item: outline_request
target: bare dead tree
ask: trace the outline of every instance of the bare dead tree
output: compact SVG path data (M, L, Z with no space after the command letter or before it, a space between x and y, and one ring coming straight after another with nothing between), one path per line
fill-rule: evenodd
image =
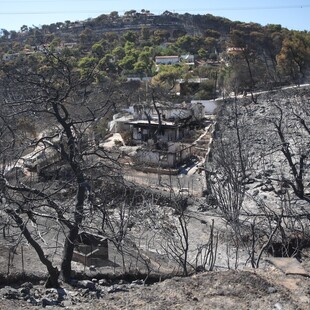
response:
M247 126L242 117L237 99L235 98L230 104L223 108L222 114L218 119L217 131L212 146L212 159L206 163L206 169L207 187L209 190L209 198L213 201L220 212L227 222L238 223L239 215L244 199L246 182L251 167L250 152L247 143Z
M195 266L196 272L203 271L211 271L214 269L217 257L218 246L219 238L219 233L214 231L214 219L212 219L212 223L210 227L210 233L208 242L204 244L197 246L197 251L195 259Z
M275 106L279 113L279 119L272 121L275 127L281 143L282 144L281 151L285 157L286 160L292 172L292 177L293 175L294 182L288 181L292 187L297 197L304 199L310 202L310 198L306 197L304 191L304 187L303 176L305 161L307 157L307 149L305 153L300 154L299 158L297 163L293 158L292 150L290 146L290 142L286 139L283 127L283 112L282 108L275 104Z
M65 235L61 268L61 273L64 281L69 282L71 278L71 264L75 241L83 224L86 209L91 205L92 193L91 181L94 177L103 178L114 170L109 163L116 162L105 151L95 146L91 138L92 125L96 123L97 119L104 116L109 110L112 104L111 99L111 87L104 92L93 84L94 69L81 76L76 64L70 56L50 53L47 49L44 55L31 57L22 63L8 64L3 67L1 83L2 89L3 106L7 112L5 119L7 131L11 132L9 124L14 124L16 120L26 117L38 125L39 131L37 136L21 140L18 135L21 131L14 133L14 148L10 148L14 161L19 163L27 158L32 158L32 164L27 168L23 162L21 167L36 175L35 180L27 177L19 178L13 178L13 182L9 181L6 175L2 173L1 178L3 184L2 195L6 198L5 211L16 223L25 237L37 252L41 261L48 269L51 286L58 286L58 272L47 259L40 244L35 242L31 238L31 233L24 218L28 216L31 221L39 221L43 218L48 218L55 223L59 223ZM38 158L52 150L58 155L48 163L50 174L48 178ZM75 201L61 202L60 192L64 189L70 189L75 195ZM8 157L9 151L2 153L3 159ZM33 171L33 168L40 168L40 171ZM41 116L46 122L40 121Z
M221 123L222 127L218 138L213 143L212 155L213 162L207 162L207 168L209 192L213 192L216 196L211 199L218 207L219 213L225 218L237 214L239 218L238 226L231 226L233 233L231 240L235 251L241 247L248 251L248 261L254 269L259 265L262 255L272 248L275 255L292 256L298 257L302 248L308 243L307 239L308 207L309 201L308 192L309 122L309 115L307 105L309 90L305 88L297 90L291 89L282 92L267 94L254 104L245 103L239 106L238 111L235 115L244 116L246 135L241 135L241 139L232 140L232 135L227 135L236 124L233 117ZM246 178L242 179L242 167L236 165L241 153L246 159ZM240 187L227 187L228 180L234 180ZM267 207L268 203L267 197L273 198L272 206ZM235 179L228 177L235 171ZM240 204L231 205L229 204L239 200ZM235 200L236 195L241 195L242 199ZM251 203L253 193L255 204ZM232 208L236 205L240 208ZM242 134L242 129L238 132Z

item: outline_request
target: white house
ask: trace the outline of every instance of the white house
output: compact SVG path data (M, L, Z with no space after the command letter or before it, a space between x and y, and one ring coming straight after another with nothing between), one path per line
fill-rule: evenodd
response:
M195 64L195 60L194 55L188 54L184 55L181 55L180 57L180 61L181 61L189 65L193 65Z
M157 56L156 55L155 60L156 65L171 65L176 64L180 62L180 57L178 56Z

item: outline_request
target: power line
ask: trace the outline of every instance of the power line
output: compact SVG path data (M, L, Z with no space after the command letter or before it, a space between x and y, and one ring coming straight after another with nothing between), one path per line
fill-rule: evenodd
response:
M86 14L91 13L99 13L102 11L96 10L92 11L88 10L84 10L76 11L71 10L69 11L38 11L20 12L0 12L0 15L44 15L59 14L84 13Z
M175 12L188 12L186 13L195 12L200 12L227 11L241 11L264 10L271 10L294 9L303 9L310 8L310 5L306 4L298 4L294 5L289 5L267 6L251 6L243 7L217 7L190 9L186 9L182 8L172 10ZM98 9L94 10L69 10L53 11L49 10L45 11L28 11L0 12L0 15L49 15L72 14L109 14L110 12ZM3 3L25 3L23 4L32 3L42 3L42 1L35 0L19 1L21 0L14 1L0 0L0 4ZM85 0L66 0L66 2L85 2ZM54 3L59 2L58 0L49 0L44 2ZM124 13L128 10L119 10L118 13ZM107 1L114 1L112 0L101 0L100 3ZM94 2L99 2L96 0L87 0ZM160 12L157 9L156 12Z
M271 10L290 9L297 9L310 8L310 5L305 4L302 4L298 5L291 5L273 6L264 6L246 7L236 7L218 8L210 8L208 9L213 11L216 10L234 11L232 10Z
M310 5L305 5L301 6L294 6L260 7L240 7L232 8L234 7L224 8L215 8L187 9L174 9L174 12L194 12L227 11L239 11L262 10L269 10L292 9L299 9L310 8ZM17 12L0 12L0 15L40 15L52 14L85 13L85 14L92 13L98 13L107 14L110 12L102 12L102 10L77 10L63 11L65 10L59 11L39 11ZM125 10L121 10L117 12L123 13L127 11Z
M0 0L0 4L5 3L11 3L9 4L20 3L26 4L33 3L46 3L55 2L59 3L61 1L57 0L49 0L41 2L43 1L41 0L29 0L25 1L19 0L14 1L4 0L2 1ZM87 0L87 2L99 2L101 3L107 1L115 1L113 0ZM66 2L85 2L85 0L66 0Z
M185 8L174 9L174 12L188 12L221 11L240 11L263 10L270 10L293 9L301 9L310 8L310 5L306 4L297 4L295 5L290 5L268 6L251 6L243 7L245 6L239 7L215 7L191 9L183 9ZM31 11L21 12L23 11L15 12L0 12L0 15L35 15L56 14L79 13L102 13L102 11L97 9L98 10L86 10L54 11ZM0 0L0 4L3 3L25 3L23 4L32 3L42 3L42 1L35 0L21 1L6 1L8 0L2 1ZM85 2L85 0L66 0L66 2ZM49 0L44 3L54 3L59 2L58 0ZM123 13L127 11L126 10L121 10L117 12ZM93 2L99 2L96 0L88 0L88 2L92 1ZM114 1L112 0L101 0L100 3L103 1ZM108 13L107 11L103 13Z

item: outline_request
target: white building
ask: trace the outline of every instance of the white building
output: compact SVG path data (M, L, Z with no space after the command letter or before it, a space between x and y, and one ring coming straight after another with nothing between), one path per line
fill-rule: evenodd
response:
M156 55L155 60L156 65L171 65L176 64L180 62L180 57L178 56L157 56Z
M194 65L195 63L194 55L188 54L184 55L181 55L180 57L180 61L181 61L189 65Z

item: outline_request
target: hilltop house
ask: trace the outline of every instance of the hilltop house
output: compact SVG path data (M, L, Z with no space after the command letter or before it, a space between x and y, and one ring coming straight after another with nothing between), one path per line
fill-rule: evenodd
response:
M171 65L176 64L180 62L180 57L178 56L156 56L155 59L155 64L158 65Z
M188 54L184 55L181 55L180 57L180 61L192 66L195 65L195 59L194 55Z

